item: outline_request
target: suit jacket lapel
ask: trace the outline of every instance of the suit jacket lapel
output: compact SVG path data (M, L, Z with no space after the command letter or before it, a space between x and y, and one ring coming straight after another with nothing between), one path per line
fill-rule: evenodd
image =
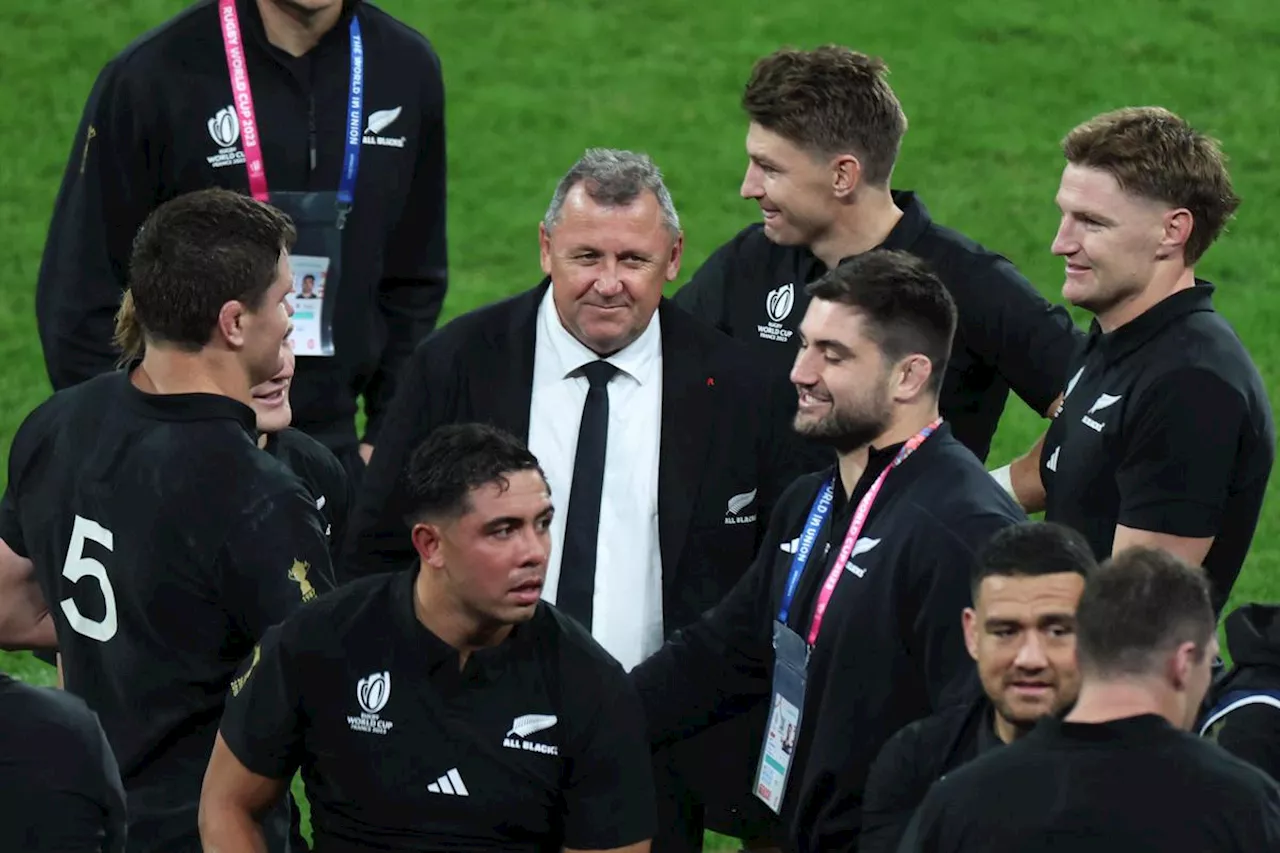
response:
M685 541L706 460L715 390L713 377L707 373L700 342L686 331L694 321L665 299L658 308L662 331L663 377L658 495L659 540L662 563L664 592L669 594Z
M549 285L549 279L544 279L540 286L510 299L508 323L493 329L490 339L490 345L477 361L465 369L472 382L471 395L477 413L493 413L486 420L509 431L523 441L528 441L531 398L534 369L538 309Z

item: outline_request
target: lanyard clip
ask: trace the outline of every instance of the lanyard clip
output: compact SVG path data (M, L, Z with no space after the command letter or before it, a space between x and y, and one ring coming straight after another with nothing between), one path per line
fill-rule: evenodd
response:
M341 232L345 227L347 219L352 207L351 203L340 202L337 206L336 229Z

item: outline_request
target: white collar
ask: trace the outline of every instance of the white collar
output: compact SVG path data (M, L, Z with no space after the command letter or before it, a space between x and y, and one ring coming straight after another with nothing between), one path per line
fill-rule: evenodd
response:
M545 348L545 354L557 377L566 378L585 365L602 358L572 335L563 325L553 299L553 284L547 290L538 312L539 341ZM659 312L655 310L651 321L638 338L621 350L603 359L631 377L641 385L656 378L661 349L661 337Z

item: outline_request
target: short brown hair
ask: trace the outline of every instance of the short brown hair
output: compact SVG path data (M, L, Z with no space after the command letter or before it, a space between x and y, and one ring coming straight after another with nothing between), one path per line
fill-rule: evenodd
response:
M865 319L867 332L888 362L895 363L910 354L921 353L930 360L932 369L927 388L935 394L939 391L948 362L957 321L957 313L954 300L941 281L921 259L901 251L874 250L856 256L833 269L807 287L806 292L814 299L839 303L861 312Z
M1124 550L1105 561L1088 580L1077 609L1077 653L1082 671L1102 677L1151 675L1163 665L1162 656L1172 653L1181 643L1195 642L1201 660L1215 631L1215 618L1205 573L1163 550L1135 546Z
M258 310L276 277L280 254L292 248L297 233L288 215L248 196L226 189L206 189L179 196L157 207L144 222L134 240L130 265L130 303L126 307L148 342L161 342L194 353L210 342L223 304L233 300L242 302L251 310Z
M1184 248L1187 266L1195 264L1220 234L1240 203L1231 184L1224 155L1217 141L1193 129L1184 119L1161 107L1130 107L1104 113L1074 128L1062 141L1062 150L1069 164L1097 169L1110 173L1124 191L1191 211L1194 226Z
M894 92L885 80L889 67L880 59L837 45L825 45L809 52L786 47L756 62L742 98L742 106L753 122L809 151L826 156L852 152L861 161L864 180L875 187L888 185L908 121Z

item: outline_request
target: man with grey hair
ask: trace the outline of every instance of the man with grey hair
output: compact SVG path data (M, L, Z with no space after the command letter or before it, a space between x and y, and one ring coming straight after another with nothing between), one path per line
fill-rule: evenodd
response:
M405 488L399 479L411 449L438 426L465 421L488 422L524 439L543 465L556 507L543 597L576 619L628 670L659 648L664 638L719 601L751 563L775 499L798 473L798 438L771 425L787 422L777 410L795 408L795 391L767 375L747 348L665 300L662 287L678 275L683 245L679 220L659 168L646 156L628 151L591 149L560 180L538 232L543 281L532 289L461 316L425 339L412 356L387 417L350 522L345 554L348 571L370 573L396 569L414 559L406 522ZM711 791L733 791L746 804L764 719L763 710L659 757L660 828L672 838L655 838L654 851L697 849L699 839L676 840ZM679 767L679 783L665 772L670 764Z

